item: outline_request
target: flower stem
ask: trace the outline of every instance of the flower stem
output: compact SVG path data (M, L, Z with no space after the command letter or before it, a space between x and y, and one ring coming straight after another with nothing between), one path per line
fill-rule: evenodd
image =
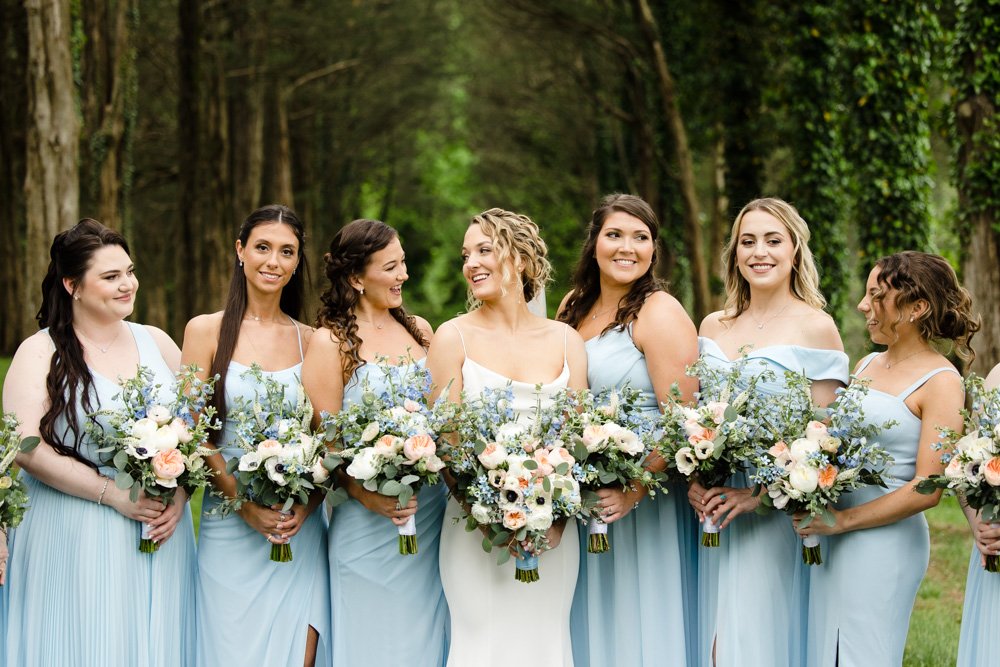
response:
M1000 556L996 555L987 555L986 558L985 567L986 571L993 573L1000 572Z
M271 544L270 560L276 562L292 562L292 552L291 545L286 543L287 544Z
M159 543L151 539L141 538L139 542L139 551L143 553L147 553L151 554L157 552L159 548Z
M398 541L399 545L399 553L402 555L413 555L418 553L417 539L416 535L399 535Z
M590 534L589 538L588 553L604 553L610 550L610 545L606 534L601 534Z
M823 563L820 546L816 546L812 547L808 546L802 546L802 554L803 562L807 565L819 565Z
M703 533L701 543L703 547L720 547L720 538L719 533L709 533L705 532L707 533Z

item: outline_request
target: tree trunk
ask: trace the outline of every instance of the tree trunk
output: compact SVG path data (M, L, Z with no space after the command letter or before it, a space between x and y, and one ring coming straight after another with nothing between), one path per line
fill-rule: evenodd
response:
M27 331L40 303L37 292L48 266L48 249L55 234L76 222L78 216L79 184L77 168L78 159L79 123L76 106L70 38L71 28L69 0L25 0L28 30L28 98L27 163L24 187L27 221L26 269L19 316L22 320L22 328Z
M87 179L83 201L88 213L107 225L127 232L123 214L126 197L123 191L124 175L129 169L129 162L127 134L133 129L137 103L137 84L133 24L138 11L134 0L84 0L81 4L84 31L86 36L81 60L82 74L83 149L87 155L81 171Z
M0 107L0 181L0 257L0 292L3 296L0 312L5 313L0 319L0 355L11 356L20 341L30 333L14 306L21 301L25 265L25 239L26 231L23 188L25 177L25 133L27 113L26 69L27 53L26 17L21 0L0 0L0 53L4 54L4 65L0 69L0 97L4 102Z
M666 124L672 138L676 171L675 175L683 206L685 227L690 245L690 259L694 317L696 322L708 314L710 303L707 271L698 202L696 196L693 163L688 144L687 136L676 95L675 83L670 73L664 50L660 39L658 25L647 0L634 0L636 14L652 55L652 64L655 70Z

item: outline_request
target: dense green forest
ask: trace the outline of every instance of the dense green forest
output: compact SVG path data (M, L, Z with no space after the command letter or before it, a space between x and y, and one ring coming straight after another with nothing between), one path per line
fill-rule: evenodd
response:
M1000 361L1000 141L995 113L1000 91L1000 0L919 1L829 0L825 2L689 0L214 0L0 0L0 202L4 312L0 351L8 355L32 329L50 236L86 215L123 230L131 243L142 286L137 317L179 335L189 316L219 308L236 232L246 214L261 203L280 202L294 207L307 223L313 283L321 287L324 246L342 224L361 216L380 218L400 230L409 259L408 305L436 324L464 308L458 245L470 214L495 205L527 213L541 225L558 273L549 295L550 309L565 289L590 211L604 192L629 191L649 199L663 221L664 275L696 319L720 305L719 252L737 210L754 196L777 195L795 203L811 226L825 292L855 351L861 344L851 311L867 268L880 254L910 248L942 252L959 268L987 323L975 342L981 369Z

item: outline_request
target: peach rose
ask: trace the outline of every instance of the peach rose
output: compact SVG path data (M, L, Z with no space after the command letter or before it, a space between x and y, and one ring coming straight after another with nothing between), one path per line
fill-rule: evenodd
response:
M820 487L824 489L828 489L832 487L836 480L839 471L837 467L829 464L819 470L818 482Z
M403 451L408 463L414 463L422 458L430 457L436 453L436 446L432 438L425 434L411 436L403 442Z
M510 530L518 530L526 524L527 520L526 514L523 510L516 508L512 508L504 511L503 523L506 528Z
M157 484L164 487L173 488L177 486L176 479L184 473L185 469L185 463L183 454L178 449L166 449L158 452L152 459L152 469L157 478Z
M382 436L374 443L373 448L379 455L393 457L400 449L401 439L396 436L389 434L387 434Z
M688 441L691 445L695 445L700 442L706 440L714 440L716 436L716 431L712 429L703 428L699 431L688 436Z
M988 484L995 487L1000 485L1000 457L993 457L983 465L982 470L983 476Z
M779 441L773 445L768 451L769 454L774 457L777 457L784 452L790 451L787 445L784 441Z

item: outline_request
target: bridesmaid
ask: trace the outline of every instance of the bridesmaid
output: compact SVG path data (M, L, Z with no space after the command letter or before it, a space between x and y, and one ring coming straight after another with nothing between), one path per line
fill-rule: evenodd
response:
M866 319L871 341L888 349L864 357L855 370L857 376L870 382L870 391L862 406L866 420L880 423L892 419L897 425L882 432L878 441L894 458L887 489L869 485L844 496L833 511L833 526L818 520L799 530L800 535L829 535L826 564L811 568L808 665L841 666L902 665L911 610L929 559L929 532L923 511L937 504L941 492L926 496L915 492L916 479L944 472L939 453L933 449L940 427L962 428L961 410L965 401L962 378L948 360L931 346L932 341L952 341L960 357L973 356L969 341L980 326L971 314L972 301L946 260L936 255L907 251L880 259L867 277L866 292L858 307Z
M274 508L246 502L238 513L223 518L209 513L218 506L218 500L206 493L200 530L198 556L199 566L197 615L200 631L197 649L198 664L208 667L225 664L302 666L325 663L324 650L329 637L328 580L326 565L326 529L321 512L314 511L322 499L318 492L308 506L293 504L292 515L284 517ZM218 492L231 498L235 493L235 479L225 471L225 461L244 451L235 443L234 425L226 413L238 395L252 400L258 387L241 374L256 362L266 375L288 386L288 395L295 396L311 328L296 321L302 308L305 265L303 224L286 206L270 205L253 211L243 223L236 242L232 277L224 311L193 318L186 327L182 358L185 364L197 363L203 376L218 375L213 402L225 427L216 445L221 451L207 460L216 472L213 482ZM292 543L294 560L288 564L269 561L270 543Z
M972 529L975 544L971 554L966 586L958 653L957 667L977 667L995 661L1000 645L1000 637L996 630L996 622L1000 609L1000 574L987 572L984 568L986 555L1000 555L1000 526L982 522L977 512L963 503L963 507ZM1000 365L996 365L986 378L986 386L991 389L1000 384Z
M818 276L809 247L809 229L794 207L779 199L767 198L750 201L737 216L724 252L727 297L725 309L707 316L701 326L701 351L709 364L727 370L748 347L746 373L753 373L762 365L776 373L777 381L757 383L758 390L776 396L784 391L783 371L803 372L812 382L813 402L823 406L833 401L836 389L848 380L847 360L834 320L822 310L826 303L818 288ZM724 530L720 548L701 548L700 580L701 664L722 666L795 667L803 663L807 576L800 557L800 542L789 519L778 511L764 516L753 513L760 501L752 495L748 475L742 472L730 479L729 486L705 489L695 482L689 489L689 501L702 518L708 513Z
M32 452L19 454L16 460L28 485L31 506L13 541L7 582L7 636L0 644L0 661L13 667L60 665L192 665L195 627L190 610L194 606L195 552L191 515L182 490L168 506L142 495L135 503L113 483L114 468L105 464L85 430L89 413L120 407L118 378L134 377L140 365L150 369L168 398L181 357L177 346L159 329L123 321L133 313L138 284L124 237L89 218L55 237L50 250L51 261L42 285L42 303L37 318L42 330L25 340L17 350L3 385L3 405L20 419L23 436L41 436L41 443ZM148 523L161 548L153 555L138 552L139 522ZM106 418L98 417L97 424L107 428Z
M373 665L405 665L439 667L444 664L448 615L438 568L438 546L445 503L445 486L425 487L401 510L393 498L368 491L343 473L339 478L352 499L333 509L329 538L330 593L332 604L332 650L334 666ZM423 365L432 331L425 319L409 315L403 308L402 285L408 278L404 253L395 230L376 220L356 220L337 232L325 257L328 286L323 295L315 333L303 369L303 382L318 415L321 411L336 413L343 406L360 401L366 382L376 391L385 386L386 376L374 360L385 356L391 363ZM420 552L405 556L398 554L398 527L415 513ZM391 610L399 610L403 615L394 619Z
M694 517L683 498L686 489L672 487L646 502L647 490L638 484L628 492L613 487L598 492L613 549L605 554L587 554L587 533L581 530L581 564L572 615L574 657L577 665L683 665L694 664L696 583L696 550ZM660 403L668 399L672 383L678 383L684 400L691 400L698 381L685 375L685 368L698 358L697 329L680 304L655 276L659 223L648 203L633 195L617 194L606 197L593 213L571 291L564 299L557 318L573 327L585 338L588 361L588 383L595 394L627 386L640 390L645 413L658 415ZM666 464L654 454L648 462L651 469L663 470ZM661 335L663 331L671 331L669 340Z
M471 311L440 326L427 358L438 393L447 389L449 400L459 401L462 395L477 397L487 388L510 388L513 393L513 410L522 423L534 419L536 402L545 402L563 388L583 389L586 377L586 355L581 337L570 327L532 314L527 304L543 291L550 272L546 247L533 220L495 207L474 217L466 232L462 249L463 273L468 285ZM575 522L553 524L548 533L550 548L539 556L540 579L529 586L515 580L513 561L498 567L495 554L483 553L480 532L468 533L458 519L463 513L456 497L448 502L441 539L440 567L442 583L451 613L451 631L448 666L502 667L515 662L552 667L573 667L569 617L578 572L579 544Z

